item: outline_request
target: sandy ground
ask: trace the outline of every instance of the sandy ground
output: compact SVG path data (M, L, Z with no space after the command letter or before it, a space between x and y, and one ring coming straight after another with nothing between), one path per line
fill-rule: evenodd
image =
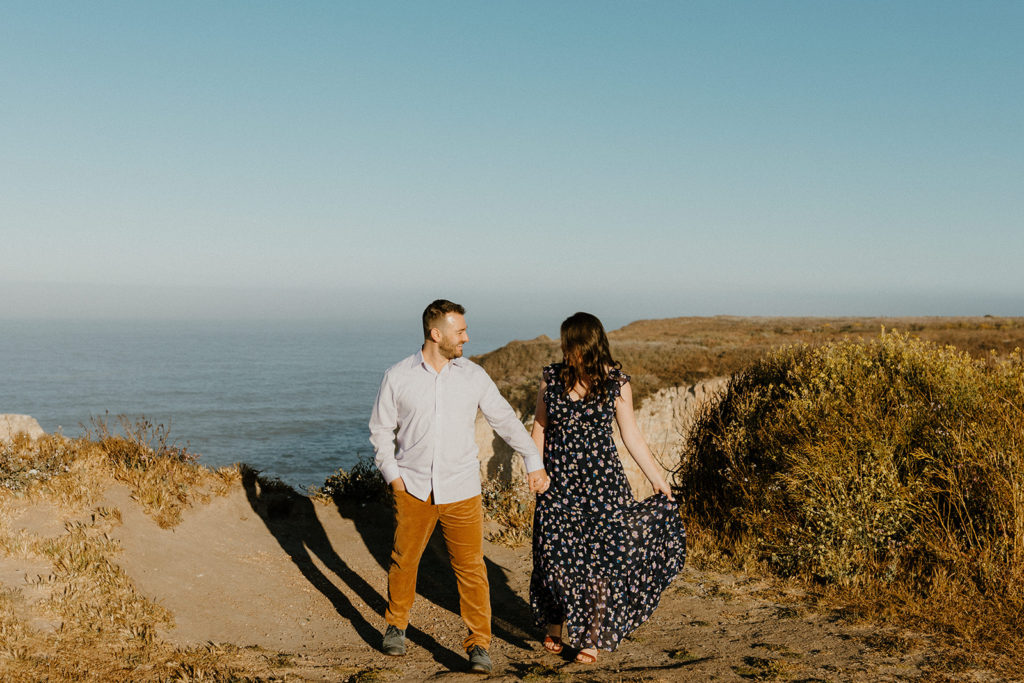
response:
M120 509L123 523L111 532L124 548L116 558L141 592L172 611L177 625L161 636L179 645L229 643L278 653L274 664L258 674L272 679L327 681L482 679L463 672L465 656L460 647L466 629L459 618L455 582L440 538L436 535L423 558L407 656L393 659L378 652L386 592L386 567L393 527L389 509L375 506L347 510L301 497L262 492L250 481L188 511L179 527L161 530L118 485L108 489L106 504ZM790 680L807 681L1006 680L983 670L956 669L925 635L895 632L884 625L859 624L809 609L798 592L766 579L686 568L664 594L657 613L614 653L603 653L597 665L575 664L568 649L561 657L542 650L527 603L530 562L529 547L514 549L485 543L494 615L493 680L630 681ZM25 508L9 522L15 527L56 536L64 527L59 511L44 503ZM30 576L48 571L42 564L0 557L0 583L21 589L31 603Z

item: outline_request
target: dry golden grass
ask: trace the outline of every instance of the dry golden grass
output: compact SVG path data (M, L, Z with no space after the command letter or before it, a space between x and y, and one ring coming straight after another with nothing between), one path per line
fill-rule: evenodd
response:
M482 502L485 515L496 523L498 528L487 536L488 541L514 548L529 543L532 537L533 519L535 507L535 497L526 490L521 483L499 475L483 482L482 493Z
M153 447L149 441L154 435L165 440L167 434L143 421L127 430L125 435L111 435L104 422L98 422L101 426L98 437L91 434L73 440L58 434L48 435L33 441L21 434L8 443L0 443L0 491L53 501L64 508L83 510L96 504L110 480L127 485L133 497L162 528L174 527L180 520L182 511L194 502L204 502L212 495L220 495L241 478L237 466L214 470L198 465L193 456L182 449Z

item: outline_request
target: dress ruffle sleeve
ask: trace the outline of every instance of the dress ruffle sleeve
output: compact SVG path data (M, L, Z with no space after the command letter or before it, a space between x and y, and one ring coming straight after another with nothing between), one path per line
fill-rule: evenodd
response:
M559 374L563 363L554 363L544 367L542 371L543 381L549 386L550 386L559 379Z
M617 398L621 395L621 389L624 384L630 381L631 377L617 368L612 368L609 372L607 383L608 393L613 400Z

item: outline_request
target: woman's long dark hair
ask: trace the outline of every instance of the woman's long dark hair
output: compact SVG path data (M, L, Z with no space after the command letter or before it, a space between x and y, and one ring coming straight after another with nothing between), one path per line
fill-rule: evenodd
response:
M607 336L599 319L594 315L583 312L577 312L561 323L561 342L564 363L560 374L567 395L577 384L585 391L584 396L599 395L605 391L610 369L621 369L621 364L614 360L611 355Z

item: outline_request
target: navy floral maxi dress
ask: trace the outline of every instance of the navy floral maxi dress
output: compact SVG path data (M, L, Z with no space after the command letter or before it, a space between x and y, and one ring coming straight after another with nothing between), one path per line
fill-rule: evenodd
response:
M686 556L685 531L677 504L661 493L638 502L633 496L613 440L614 403L629 376L613 368L605 392L593 391L577 402L568 397L560 375L561 362L543 368L547 422L544 434L544 465L552 481L548 490L537 497L533 534L533 570L530 587L531 606L538 627L564 622L563 638L571 647L615 650L621 640L651 616L663 591L682 568Z

